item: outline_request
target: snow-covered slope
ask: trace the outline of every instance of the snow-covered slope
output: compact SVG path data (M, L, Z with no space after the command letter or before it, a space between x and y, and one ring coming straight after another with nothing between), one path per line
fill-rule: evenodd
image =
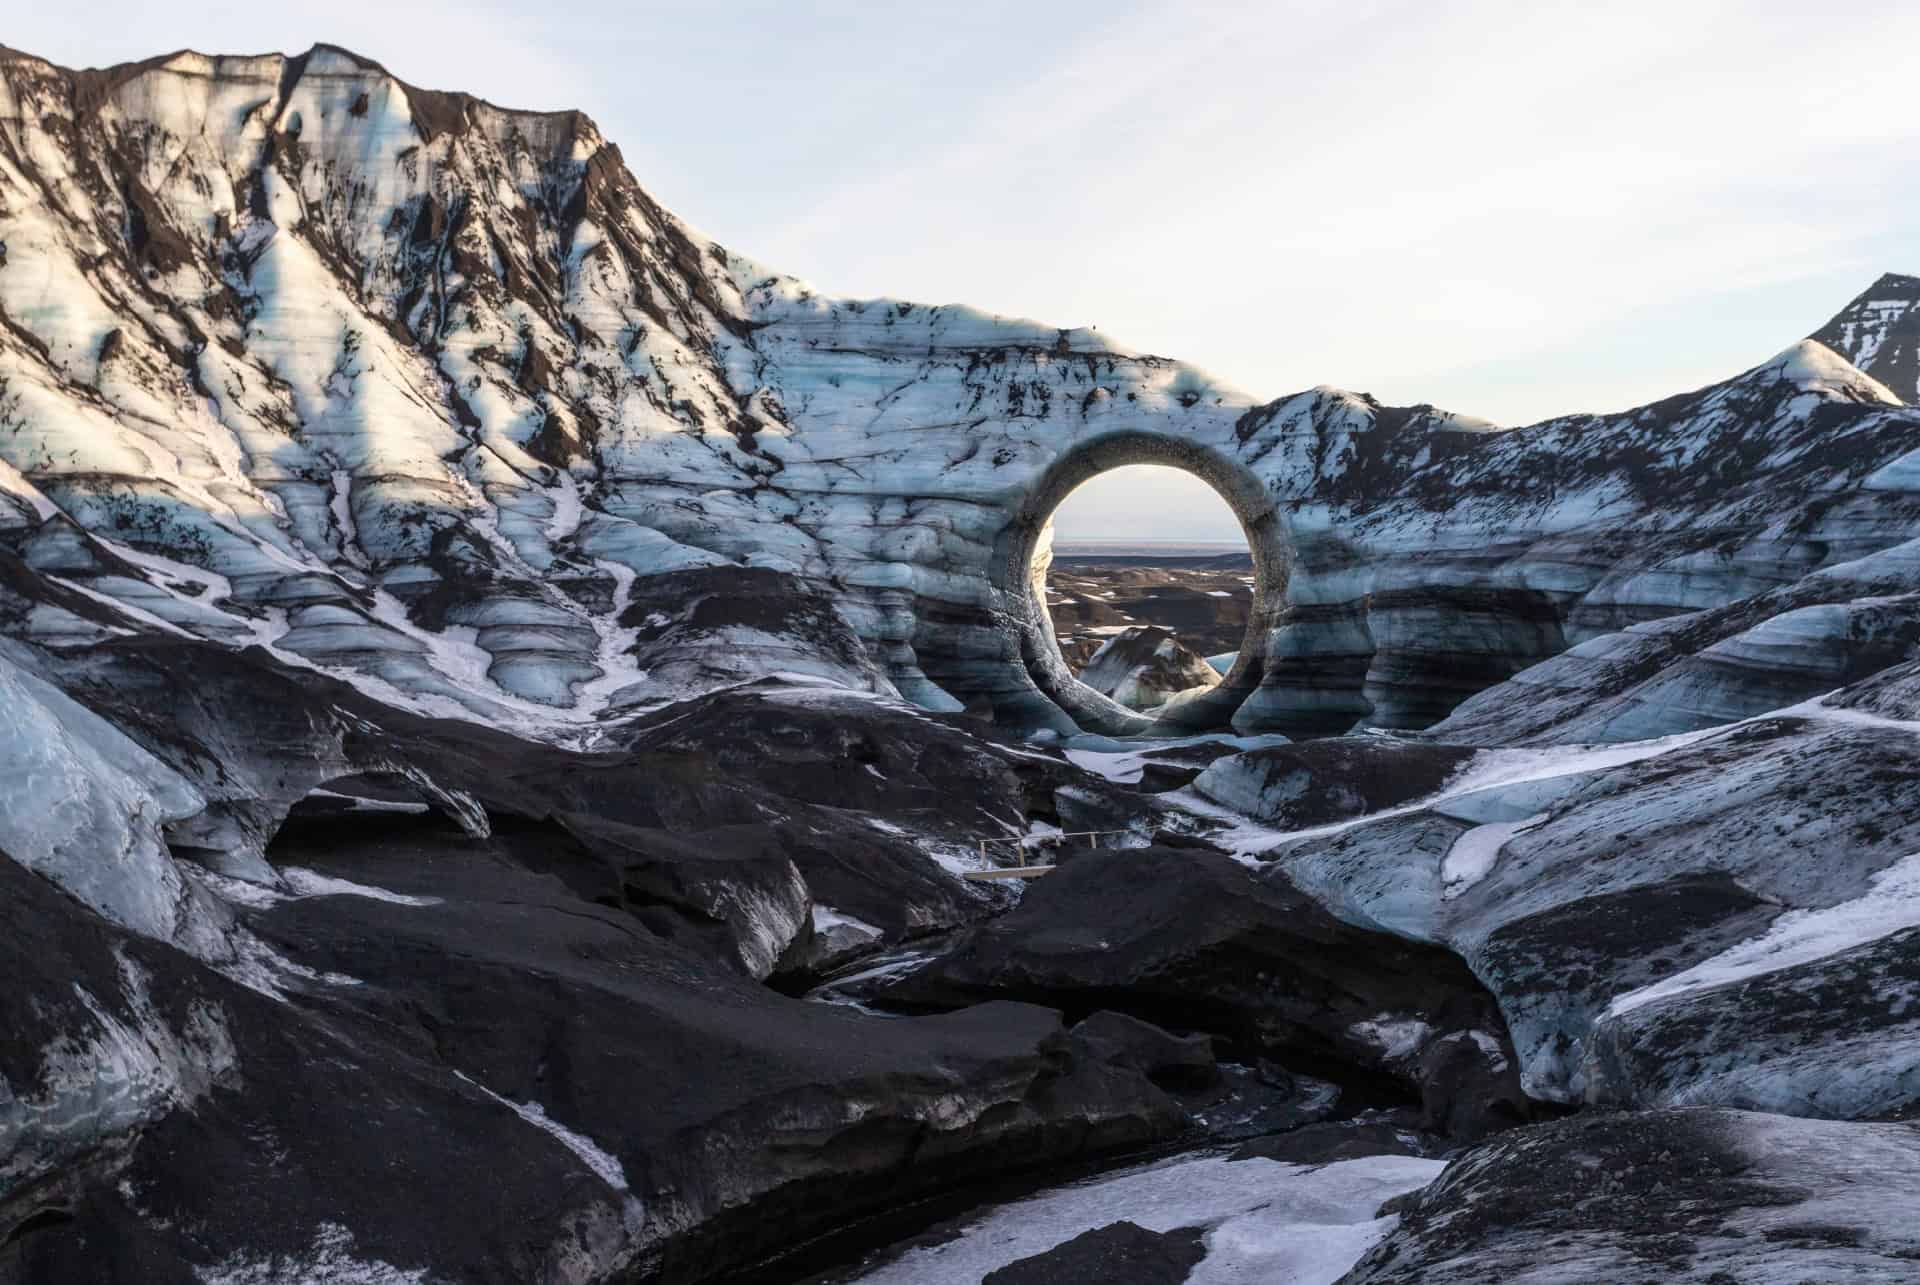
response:
M1218 700L1245 725L1295 731L1429 722L1476 689L1615 624L1723 602L1909 536L1920 415L1826 348L1807 343L1725 385L1616 417L1583 416L1505 433L1424 407L1405 412L1327 388L1260 405L1189 366L1124 350L1098 336L951 307L826 298L703 237L656 203L582 114L521 112L406 85L368 61L324 45L296 57L218 58L186 53L105 71L69 72L19 53L0 55L0 536L30 566L117 609L90 633L56 610L25 625L34 640L70 645L106 630L182 631L352 675L365 689L410 707L572 737L605 715L753 674L798 669L940 709L980 703L1019 721L1062 724L1057 657L1034 654L1032 593L1004 559L1025 507L1079 452L1123 443L1225 477L1274 552L1255 642ZM759 625L685 629L699 594L665 575L743 565L781 576L802 602ZM675 663L658 670L641 644L671 628ZM797 659L819 630L833 639L828 659ZM704 649L729 658L714 674L692 660Z

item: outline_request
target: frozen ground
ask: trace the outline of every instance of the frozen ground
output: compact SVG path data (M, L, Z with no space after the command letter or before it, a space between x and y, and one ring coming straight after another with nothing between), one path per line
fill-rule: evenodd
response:
M1291 1165L1258 1158L1232 1162L1213 1155L1174 1158L1057 1189L987 1211L967 1221L954 1239L933 1246L911 1249L892 1262L851 1278L858 1285L973 1285L991 1270L1043 1252L1086 1231L1125 1219L1151 1231L1205 1227L1207 1255L1187 1279L1195 1285L1333 1285L1395 1222L1375 1215L1383 1201L1427 1185L1444 1167L1443 1162L1407 1157L1372 1157L1318 1166Z

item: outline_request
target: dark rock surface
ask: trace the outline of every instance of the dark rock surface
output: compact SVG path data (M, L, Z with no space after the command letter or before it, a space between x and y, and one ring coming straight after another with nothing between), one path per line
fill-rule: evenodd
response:
M1204 1233L1198 1228L1161 1233L1151 1232L1131 1222L1122 1221L1084 1233L1044 1253L987 1273L981 1285L1105 1285L1110 1282L1126 1282L1130 1285L1179 1285L1205 1256Z
M1170 1137L1192 1126L1190 1114L1138 1068L1190 1085L1208 1053L1150 1031L1110 1032L1097 1053L1046 1010L1006 1004L904 1022L788 999L755 983L809 935L825 889L893 939L991 914L1006 893L961 882L936 856L989 827L1005 832L1105 807L1151 815L1122 790L972 726L830 688L750 687L608 728L597 749L579 752L383 707L329 677L185 640L129 640L68 655L15 650L139 739L123 752L177 765L207 797L207 812L175 825L177 866L219 940L176 946L131 935L11 861L6 972L24 983L4 988L12 1119L0 1112L0 1226L22 1229L6 1246L13 1280L43 1282L111 1270L157 1281L272 1270L325 1278L390 1268L464 1280L706 1279L914 1193Z
M1846 357L1850 362L1888 387L1908 404L1920 404L1920 277L1887 272L1810 336Z
M1240 649L1252 607L1253 568L1249 554L1197 558L1089 557L1056 551L1046 580L1047 602L1062 652L1072 667L1079 670L1116 627L1147 626L1163 628L1177 636L1185 648L1204 657Z
M1490 1281L1536 1283L1574 1279L1726 1285L1779 1281L1903 1281L1920 1277L1920 1236L1908 1214L1920 1173L1920 1128L1907 1124L1844 1124L1726 1110L1700 1109L1597 1115L1516 1131L1485 1142L1460 1157L1428 1189L1397 1203L1400 1224L1342 1280L1348 1285L1463 1285Z
M1220 1077L1211 1041L1206 1035L1175 1036L1155 1026L1122 1013L1097 1012L1072 1027L1070 1033L1096 1060L1137 1071L1164 1088L1201 1090L1212 1086Z
M744 968L762 976L807 927L810 906L828 906L874 926L887 942L971 922L1005 904L1006 891L959 880L954 871L977 862L977 839L1024 833L1036 821L1076 828L1153 828L1164 812L1156 804L1010 742L977 723L927 714L834 688L742 687L607 726L591 752L569 752L454 720L431 720L381 706L336 679L279 665L260 651L237 653L179 639L139 639L38 659L60 682L198 785L210 802L206 813L173 827L172 842L225 873L259 876L258 854L294 806L317 787L377 774L478 832L518 822L556 822L567 845L592 850L598 860L568 868L575 893L603 904L664 907L723 937Z
M1441 950L1351 927L1327 914L1274 871L1260 876L1224 856L1192 849L1150 848L1080 855L1034 885L1015 909L975 931L941 959L880 988L880 1001L920 1008L955 1007L999 997L1023 999L1082 1014L1110 1008L1177 1030L1205 1031L1311 1072L1419 1101L1427 1128L1467 1138L1524 1119L1530 1109L1519 1089L1501 1017L1491 998L1455 957Z
M141 1270L151 1280L276 1259L324 1276L332 1256L468 1281L598 1278L624 1269L662 1280L708 1279L821 1226L949 1181L1161 1138L1187 1127L1187 1115L1141 1075L1081 1055L1052 1012L994 1004L947 1017L889 1022L782 998L649 930L642 919L580 899L548 868L528 868L511 841L473 838L434 818L287 850L303 862L296 895L241 894L237 909L280 993L262 995L183 959L135 989L104 960L90 966L109 1002L151 1006L141 1038L215 1049L202 1104L93 1141L92 1153L66 1159L69 1180L103 1164L114 1180L61 1198L68 1217L11 1245L23 1280L82 1279L85 1272ZM11 1219L31 1218L51 1198L11 1189L3 1204ZM50 1067L9 1068L9 1081L27 1102ZM62 1024L69 1039L91 1024L78 1016Z
M1194 788L1204 796L1281 829L1306 828L1365 815L1430 795L1475 758L1475 749L1370 736L1331 738L1255 750L1215 761L1193 781Z
M1303 1165L1319 1165L1380 1155L1427 1155L1444 1148L1444 1142L1420 1132L1414 1119L1311 1124L1242 1144L1229 1155L1233 1161L1258 1158Z

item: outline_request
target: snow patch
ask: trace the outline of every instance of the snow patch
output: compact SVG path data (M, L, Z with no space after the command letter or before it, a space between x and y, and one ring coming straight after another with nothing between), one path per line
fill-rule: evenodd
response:
M1445 1166L1442 1161L1396 1156L1371 1157L1318 1166L1289 1165L1262 1158L1231 1162L1217 1156L1188 1157L1156 1162L1062 1187L984 1212L943 1244L913 1247L886 1264L857 1278L854 1285L929 1285L933 1282L972 1282L1007 1264L1039 1254L1088 1231L1125 1219L1156 1233L1198 1226L1207 1227L1207 1256L1188 1277L1189 1285L1247 1285L1252 1282L1286 1282L1290 1285L1332 1285L1397 1224L1396 1217L1375 1217L1382 1202L1428 1185Z
M321 788L310 790L306 797L310 799L324 799L347 804L350 810L358 812L421 815L431 810L424 802L401 800L387 800L342 793Z
M203 1285L398 1285L428 1285L432 1278L427 1269L402 1269L380 1260L358 1257L354 1252L355 1236L345 1227L336 1223L322 1223L315 1233L311 1247L300 1256L275 1254L263 1256L235 1254L210 1267L196 1269Z
M1449 849L1442 866L1443 897L1449 899L1456 897L1481 880L1491 871L1505 843L1517 834L1547 819L1548 814L1543 812L1515 821L1489 823L1474 827L1461 834Z
M824 934L840 928L848 929L856 934L877 938L883 935L883 931L870 923L827 906L816 903L812 910L812 925L816 933Z
M1192 787L1157 796L1191 813L1226 823L1227 829L1208 837L1243 861L1258 864L1256 858L1282 845L1340 834L1355 828L1428 810L1444 811L1449 801L1494 790L1551 781L1566 776L1593 773L1657 757L1724 734L1742 724L1732 724L1635 742L1608 744L1484 750L1436 793L1404 804L1331 823L1289 831L1271 829L1199 795ZM1777 711L1761 717L1775 717L1796 711Z
M1413 1057L1433 1034L1433 1028L1421 1020L1382 1014L1373 1019L1351 1025L1348 1034L1377 1049L1388 1062L1402 1061Z
M282 879L295 895L301 897L342 896L354 896L408 906L423 907L442 904L440 898L402 894L373 886L327 876L311 870L297 867L286 867L281 872Z

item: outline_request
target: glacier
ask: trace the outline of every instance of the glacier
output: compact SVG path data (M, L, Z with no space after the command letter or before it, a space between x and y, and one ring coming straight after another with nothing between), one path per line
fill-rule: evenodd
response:
M870 1217L1037 1167L1101 1164L1177 1142L1182 1156L970 1216L947 1243L901 1245L871 1276L1028 1271L1128 1244L1200 1253L1194 1278L1469 1279L1484 1268L1613 1274L1650 1263L1700 1281L1903 1270L1915 1250L1896 1218L1920 1091L1916 754L1920 749L1920 278L1886 275L1811 336L1720 382L1645 406L1510 427L1325 386L1264 400L1099 334L944 304L834 298L717 243L659 204L581 112L516 110L407 84L370 60L325 44L298 55L166 57L84 72L0 48L0 969L0 1271L76 1279L98 1248L180 1279L719 1280ZM1223 495L1249 539L1255 592L1244 642L1211 659L1116 643L1092 687L1065 666L1043 592L1057 504L1099 472L1141 462L1187 469ZM965 879L1034 840L1093 832L1034 887Z
M185 53L100 72L69 72L18 52L0 57L0 313L0 526L22 559L107 606L92 634L169 628L326 669L408 708L578 739L603 715L737 682L734 668L650 655L643 625L703 570L756 568L817 595L846 644L828 676L940 709L985 708L1014 726L1137 731L1143 720L1077 683L1060 662L1030 570L1057 500L1095 471L1145 461L1189 468L1220 489L1247 528L1261 583L1247 642L1217 690L1162 721L1294 734L1431 724L1483 688L1610 631L1751 596L1898 543L1911 528L1914 409L1845 356L1876 364L1905 322L1845 322L1808 341L1722 385L1624 414L1572 416L1506 432L1473 418L1321 388L1262 403L1182 363L1129 351L1098 335L943 305L835 299L720 246L661 208L579 112L518 112L411 86L347 51L320 45L303 55L232 59ZM770 639L722 632L699 643L759 673L806 668ZM75 647L89 636L66 613L43 613L30 636Z

